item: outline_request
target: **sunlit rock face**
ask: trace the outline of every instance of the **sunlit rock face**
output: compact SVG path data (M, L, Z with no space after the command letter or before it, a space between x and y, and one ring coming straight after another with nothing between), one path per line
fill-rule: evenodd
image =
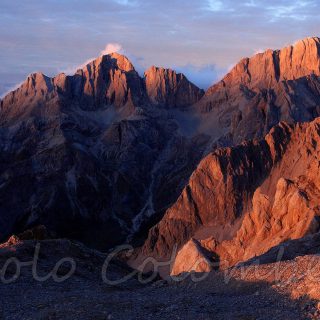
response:
M112 105L116 108L120 109L121 108L127 109L126 112L132 112L134 108L143 103L144 94L143 83L130 61L124 56L114 53L113 54L102 56L88 64L84 68L77 71L73 78L73 94L80 99L82 105L91 108L98 108L104 105Z
M210 254L206 251L204 247L202 247L200 242L194 239L191 239L184 245L178 253L175 259L174 263L172 267L171 274L173 276L177 276L183 273L198 272L202 273L204 272L206 273L212 271L213 267L212 258Z
M176 244L180 249L172 273L187 272L191 264L196 266L201 250L211 253L215 258L213 262L219 261L220 268L225 268L247 260L263 253L287 240L298 239L319 230L319 201L320 125L319 118L310 123L291 125L283 123L273 128L263 141L246 142L236 147L219 149L203 159L190 178L189 182L175 204L169 208L161 222L152 228L142 251L144 255L168 256ZM191 238L196 239L198 255L194 254L195 248L189 249L190 245L182 246ZM187 265L180 256L190 256Z
M308 38L298 42L293 46L274 51L270 50L256 55L251 58L242 59L222 80L208 89L205 95L196 105L196 109L204 113L203 117L209 121L214 122L217 130L224 133L231 142L236 143L255 137L261 138L275 125L280 121L285 121L292 123L299 121L309 121L320 115L320 84L319 80L320 72L320 43L318 38Z

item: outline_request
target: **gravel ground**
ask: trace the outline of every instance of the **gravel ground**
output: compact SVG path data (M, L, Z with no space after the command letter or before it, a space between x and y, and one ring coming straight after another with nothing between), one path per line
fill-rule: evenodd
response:
M0 283L0 314L3 319L184 319L236 319L240 320L263 319L319 319L317 308L317 300L311 300L305 294L292 298L294 282L288 281L288 277L284 271L281 278L278 282L271 275L263 281L258 281L250 270L244 278L239 269L233 270L231 279L226 282L225 274L218 272L212 272L203 281L195 282L188 278L182 281L170 281L158 280L148 284L141 284L135 278L118 285L110 285L102 281L101 270L105 257L100 253L86 248L79 244L64 240L42 240L37 267L38 274L43 276L52 270L58 260L62 257L72 257L77 265L75 273L69 279L59 283L52 279L42 282L35 281L32 276L31 266L24 266L21 275L14 283ZM27 241L16 245L0 249L0 265L2 269L9 257L16 257L21 261L28 261L32 259L36 242ZM107 276L114 279L124 276L129 270L118 264L112 264L108 270ZM6 270L6 280L15 275L15 268L12 263ZM57 276L62 277L68 273L69 267L65 264L57 271ZM280 268L288 269L288 263L303 264L303 258L299 261L295 260L291 262L281 264ZM261 266L259 270L270 271L274 266L270 264Z

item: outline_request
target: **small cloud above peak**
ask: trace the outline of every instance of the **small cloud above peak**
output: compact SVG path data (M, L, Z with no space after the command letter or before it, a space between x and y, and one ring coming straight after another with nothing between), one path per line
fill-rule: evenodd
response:
M264 53L266 50L262 48L259 48L254 50L254 55Z
M122 47L121 44L117 43L108 43L105 47L100 53L100 55L106 55L112 53L118 52L118 53L122 51Z
M101 50L99 55L101 56L113 53L122 53L123 51L121 44L117 43L108 43L102 51ZM62 70L61 71L69 75L73 74L79 69L81 69L91 62L96 59L96 57L92 57L88 59L85 62L75 66L70 66Z

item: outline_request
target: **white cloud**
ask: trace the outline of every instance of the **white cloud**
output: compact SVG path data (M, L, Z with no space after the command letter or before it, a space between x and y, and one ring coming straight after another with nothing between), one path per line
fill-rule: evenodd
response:
M262 48L259 48L254 50L254 55L262 53L264 53L266 50Z
M100 53L100 55L106 55L111 53L118 52L122 51L122 47L121 44L117 43L108 43L105 47Z
M122 52L123 50L121 44L117 43L108 43L102 51L101 50L99 56L110 54L116 52ZM98 57L94 57L87 59L85 62L80 64L81 65L67 67L61 71L67 74L70 75L71 75L75 73L78 70L83 68L92 61L96 59Z

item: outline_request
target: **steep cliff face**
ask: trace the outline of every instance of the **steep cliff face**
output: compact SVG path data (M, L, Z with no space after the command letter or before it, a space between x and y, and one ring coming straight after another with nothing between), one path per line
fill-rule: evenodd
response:
M270 50L242 60L219 82L210 88L196 106L196 109L204 113L203 118L214 122L219 130L226 135L231 143L238 143L246 139L261 138L275 125L280 121L285 121L292 123L299 121L310 121L320 115L320 83L319 79L320 71L320 43L318 38L308 38L298 42L293 46L274 51Z
M261 254L287 240L301 238L310 233L318 231L319 201L320 192L319 188L320 132L320 120L318 119L310 123L291 126L283 123L272 129L265 139L257 143L251 142L238 147L218 150L204 159L192 175L188 184L177 201L166 213L162 221L150 231L148 239L143 248L143 254L168 257L174 245L178 245L184 256L188 255L186 247L181 246L192 238L198 241L199 252L203 250L211 252L222 268L244 261ZM180 272L185 263L180 259L179 254L172 273ZM188 261L188 266L196 264L196 261ZM239 219L238 227L235 223Z
M195 103L203 96L204 92L188 81L184 75L180 73L178 74L174 71L170 69L158 68L153 66L145 72L145 82L147 94L152 104L160 106L165 106L169 108L185 108Z
M283 122L282 124L272 130L265 140L246 142L236 147L218 149L204 158L193 173L187 185L174 205L168 209L160 223L150 230L148 238L141 251L145 255L154 254L161 257L168 257L175 245L181 246L192 237L200 238L212 236L218 240L232 238L238 227L244 212L251 207L251 199L255 190L259 187L268 176L272 168L282 157L290 138L292 128Z
M127 112L133 111L133 109L143 103L144 93L143 83L130 61L125 57L114 52L113 54L102 56L88 64L77 72L74 77L72 91L74 96L80 98L81 104L87 105L90 108L95 108L107 105L112 105L118 108L127 107Z
M19 121L19 120L28 118L35 112L44 114L49 112L53 114L59 112L61 102L58 93L66 90L68 86L67 82L67 78L63 73L55 78L50 78L40 73L33 73L22 84L19 88L5 96L3 100L0 101L1 110L0 108L1 114L0 124L5 124L9 122Z
M320 133L320 122L319 118L309 124L299 125L295 127L286 151L277 166L273 168L268 177L255 192L252 198L252 208L246 212L241 226L234 238L229 241L225 241L218 245L215 250L221 258L221 267L238 263L260 255L287 240L298 239L319 230L319 220L320 212L319 201L320 191L319 187Z

